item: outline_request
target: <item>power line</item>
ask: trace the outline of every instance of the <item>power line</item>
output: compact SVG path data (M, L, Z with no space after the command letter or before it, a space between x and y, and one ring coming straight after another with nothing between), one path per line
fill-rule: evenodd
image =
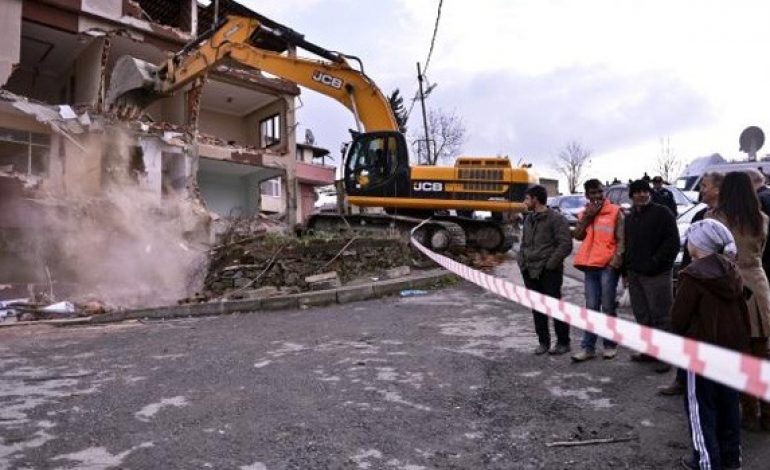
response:
M431 41L429 52L423 70L423 74L427 73L428 68L430 61L434 48L440 19L443 2L443 0L439 0L439 2L436 19L434 27L433 35Z
M436 18L432 37L427 58L423 69L422 74L425 78L427 72L430 61L434 48L437 35L438 28L440 20L442 7L443 5L443 0L439 0ZM406 120L408 121L409 118L416 102L419 98L419 88L415 93L413 98L412 98L410 107L407 113Z

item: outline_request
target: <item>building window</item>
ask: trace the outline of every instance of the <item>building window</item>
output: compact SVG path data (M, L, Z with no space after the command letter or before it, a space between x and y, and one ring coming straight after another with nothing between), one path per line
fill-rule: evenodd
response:
M280 114L276 114L260 121L261 148L266 148L279 143L281 139Z
M42 175L48 172L48 159L50 148L50 135L0 127L0 171L18 173L28 175Z
M261 194L264 196L277 197L281 197L281 182L279 178L273 178L265 181L260 184L261 188Z

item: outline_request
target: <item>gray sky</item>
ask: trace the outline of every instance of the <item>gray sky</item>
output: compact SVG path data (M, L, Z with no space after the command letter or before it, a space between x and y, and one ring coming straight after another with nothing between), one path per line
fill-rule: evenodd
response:
M514 162L525 158L542 176L554 176L553 158L568 140L577 140L593 151L592 164L586 176L636 178L646 171L654 175L661 138L670 138L670 145L683 161L717 152L728 158L746 158L738 152L738 135L748 124L770 129L768 80L770 68L766 46L770 32L770 1L592 0L478 0L474 1L444 0L436 44L427 74L430 81L438 84L428 104L461 114L469 132L464 155L509 155ZM365 69L386 95L397 87L408 100L416 90L416 62L426 60L439 0L241 0L245 5L304 34L308 40L326 48L358 56L364 61ZM329 148L336 157L354 122L350 111L330 99L303 89L298 138L302 140L305 128L311 128L319 145ZM408 124L413 129L423 126L417 106Z

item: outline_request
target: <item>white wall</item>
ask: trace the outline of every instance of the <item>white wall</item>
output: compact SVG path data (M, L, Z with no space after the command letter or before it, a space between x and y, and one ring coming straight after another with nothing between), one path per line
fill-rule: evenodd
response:
M224 217L231 215L235 216L249 214L253 212L253 208L249 206L249 202L248 179L238 175L228 175L203 171L199 171L198 176L198 184L204 200L209 209Z
M0 18L0 85L5 84L12 72L13 65L20 63L21 29L22 5L22 0L3 0L2 11Z

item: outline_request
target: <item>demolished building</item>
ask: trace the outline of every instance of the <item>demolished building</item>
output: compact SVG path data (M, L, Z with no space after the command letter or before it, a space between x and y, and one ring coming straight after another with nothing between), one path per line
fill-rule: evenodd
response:
M102 198L115 178L116 167L141 190L141 199L157 204L161 211L182 198L200 200L217 221L263 213L279 214L290 228L312 212L313 187L332 184L335 168L317 163L296 140L296 103L301 90L293 83L227 63L216 67L206 80L191 84L185 91L151 105L141 120L123 126L118 133L102 120L110 74L117 58L127 54L156 64L183 47L200 32L211 28L216 16L231 13L247 16L259 15L231 0L220 0L217 12L212 4L204 6L193 0L5 0L0 43L0 140L0 285L9 286L4 297L29 284L51 284L63 274L35 259L23 256L31 249L22 242L32 230L50 233L51 208L66 201ZM294 55L293 47L276 40L255 38L259 47ZM180 228L182 234L200 236L203 217L192 217ZM187 238L179 243L183 251L190 251ZM324 154L311 144L311 153ZM154 257L160 248L147 248Z

